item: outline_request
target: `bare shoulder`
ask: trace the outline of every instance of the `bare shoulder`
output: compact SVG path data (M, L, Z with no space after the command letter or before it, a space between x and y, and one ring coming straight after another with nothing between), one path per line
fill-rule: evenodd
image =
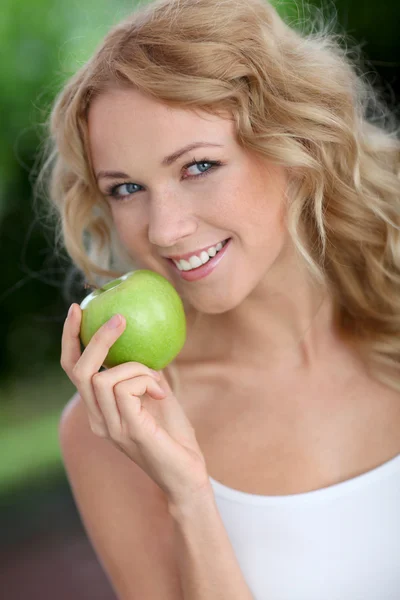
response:
M108 441L94 435L90 428L84 404L77 392L64 408L59 425L59 440L65 468L79 513L89 539L119 599L124 600L134 600L141 598L148 598L168 600L178 600L182 597L173 545L173 525L169 517L163 493L147 474Z

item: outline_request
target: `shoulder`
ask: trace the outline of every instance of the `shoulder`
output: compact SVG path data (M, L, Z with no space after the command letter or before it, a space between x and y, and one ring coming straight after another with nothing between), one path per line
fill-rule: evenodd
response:
M63 460L68 473L70 469L76 469L79 465L80 459L84 461L90 461L93 453L101 452L101 454L111 454L108 449L107 441L100 438L94 434L91 430L84 402L78 392L73 395L64 408L61 415L59 425L59 440Z
M107 440L96 436L91 430L82 398L76 393L63 410L59 426L59 439L64 465L77 508L89 539L119 598L132 598L132 589L139 597L169 600L181 598L180 586L173 544L173 526L168 513L167 505L163 492L145 472Z
M87 488L89 481L92 486L101 485L101 480L113 474L123 474L129 471L132 480L132 475L136 477L136 471L142 471L121 452L116 449L108 440L98 437L92 432L84 403L79 393L75 393L69 401L62 412L59 424L59 442L64 465L73 490L75 495L82 497L90 492ZM118 480L112 476L108 483Z
M82 404L82 400L79 393L77 391L68 402L64 408L61 415L60 422L59 433L63 436L68 433L73 423L76 427L79 423L80 427L84 426L84 412Z

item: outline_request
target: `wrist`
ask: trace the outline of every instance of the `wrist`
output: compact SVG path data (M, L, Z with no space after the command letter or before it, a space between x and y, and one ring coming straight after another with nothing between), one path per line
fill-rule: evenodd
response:
M205 486L198 490L178 499L168 499L167 505L170 516L176 521L184 521L185 519L198 518L200 515L208 513L216 508L214 494L212 486L209 481Z

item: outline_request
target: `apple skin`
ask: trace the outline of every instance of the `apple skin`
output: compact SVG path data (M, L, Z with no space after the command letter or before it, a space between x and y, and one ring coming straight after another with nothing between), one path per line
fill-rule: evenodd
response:
M131 271L95 290L81 302L82 316L80 331L80 338L85 348L96 331L114 315L118 313L126 318L125 330L111 347L103 364L108 368L130 361L139 362L154 370L163 369L177 356L183 347L186 339L186 317L182 301L176 290L168 280L156 272L144 269Z

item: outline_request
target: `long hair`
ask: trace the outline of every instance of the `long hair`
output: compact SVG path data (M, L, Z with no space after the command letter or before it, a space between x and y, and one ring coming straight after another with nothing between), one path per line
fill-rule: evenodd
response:
M70 78L55 100L49 120L48 144L37 186L46 189L59 231L59 240L90 283L119 276L133 266L116 238L109 206L96 187L88 150L87 113L93 98L116 85L136 89L171 106L233 115L238 143L245 149L287 168L290 175L290 202L287 213L287 226L291 238L314 280L328 286L332 293L341 330L365 358L377 379L399 391L400 343L400 148L398 119L377 88L365 76L355 56L346 46L346 36L334 32L335 19L313 21L309 30L288 24L267 0L158 0L141 6L111 29L89 60Z

